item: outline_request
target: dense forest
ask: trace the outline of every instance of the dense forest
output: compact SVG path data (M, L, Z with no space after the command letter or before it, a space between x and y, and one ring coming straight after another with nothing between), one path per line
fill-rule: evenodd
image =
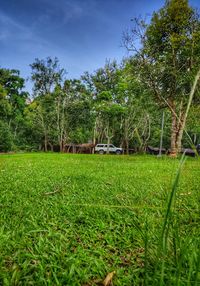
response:
M181 149L200 142L200 96L199 92L200 54L200 18L195 9L191 8L185 0L173 0L166 2L165 6L153 15L149 24L142 18L133 19L132 29L124 33L122 40L123 47L130 52L130 57L123 60L120 64L115 61L107 60L104 67L98 69L92 73L85 72L79 79L67 79L67 72L61 67L57 58L36 59L30 66L31 70L31 80L33 84L33 91L31 95L24 90L25 80L20 75L20 71L0 68L0 152L17 151L66 151L66 147L70 144L111 142L124 148L128 154L130 148L137 152L144 152L148 145L159 147L162 118L165 117L163 139L163 146L176 155Z

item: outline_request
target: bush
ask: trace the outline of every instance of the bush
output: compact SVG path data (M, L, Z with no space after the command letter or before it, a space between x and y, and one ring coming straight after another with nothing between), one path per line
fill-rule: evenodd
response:
M12 150L13 142L12 133L10 131L8 124L2 121L0 121L0 152L7 152Z

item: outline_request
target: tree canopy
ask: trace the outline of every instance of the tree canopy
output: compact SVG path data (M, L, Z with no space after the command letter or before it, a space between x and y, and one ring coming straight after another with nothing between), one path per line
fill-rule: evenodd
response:
M33 92L30 96L24 89L25 81L17 70L0 69L0 151L23 150L65 151L67 145L85 143L112 143L122 146L128 154L129 150L145 152L147 145L159 146L161 121L163 110L165 110L164 147L171 150L171 153L176 155L183 147L188 145L188 135L195 145L200 137L200 131L198 127L199 99L200 47L200 20L197 11L189 5L187 0L168 0L160 10L154 13L149 23L139 18L133 20L133 26L130 32L124 34L123 41L124 45L131 53L129 57L121 62L107 60L104 66L91 73L86 72L78 79L69 79L65 70L61 67L57 58L36 59L31 65L31 78L33 85ZM183 133L187 129L186 135Z

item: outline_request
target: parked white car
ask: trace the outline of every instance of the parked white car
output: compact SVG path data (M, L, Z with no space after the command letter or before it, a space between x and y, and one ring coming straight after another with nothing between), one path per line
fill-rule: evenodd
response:
M109 153L114 153L119 155L123 153L123 149L118 147L113 146L115 145L109 144L109 147L107 148L108 145L106 144L97 144L95 147L95 152L101 154L103 154L107 152L107 149L109 149Z

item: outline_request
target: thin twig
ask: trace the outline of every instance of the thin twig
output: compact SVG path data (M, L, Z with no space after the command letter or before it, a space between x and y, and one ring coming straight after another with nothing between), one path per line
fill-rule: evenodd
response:
M45 193L42 195L53 195L57 193L61 192L61 190L56 190L54 191Z

